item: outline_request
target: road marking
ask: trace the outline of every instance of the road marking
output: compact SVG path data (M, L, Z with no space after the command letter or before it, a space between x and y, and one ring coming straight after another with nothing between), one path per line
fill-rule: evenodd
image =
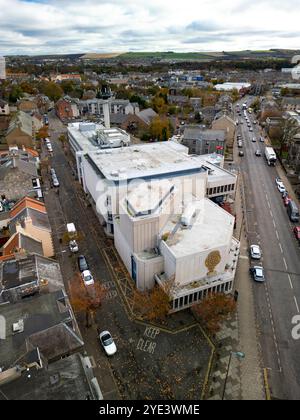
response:
M278 231L276 229L276 236L278 240L280 239Z
M249 257L247 256L240 255L239 259L240 257L240 259L249 260Z
M276 224L274 218L273 220L273 224L276 229Z
M286 270L288 270L288 266L285 258L283 258L284 263Z
M279 247L281 251L282 255L284 253L281 243L279 243Z
M293 290L294 289L291 277L289 274L288 277L291 289Z
M299 310L299 306L297 300L297 299L294 295L294 299L297 310L298 314L300 311Z

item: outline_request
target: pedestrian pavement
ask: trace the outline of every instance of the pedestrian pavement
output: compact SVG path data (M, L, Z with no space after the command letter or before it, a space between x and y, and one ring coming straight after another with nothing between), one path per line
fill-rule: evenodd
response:
M215 340L216 348L215 362L213 366L208 388L208 394L207 399L212 400L266 400L266 395L263 377L263 369L262 364L255 311L255 304L251 281L249 275L249 271L250 263L248 255L248 246L246 215L246 204L245 200L242 174L240 172L235 203L235 213L237 216L237 221L235 235L241 242L241 254L238 265L235 283L235 290L238 291L238 300L237 313L223 324L222 329L216 336ZM245 358L241 360L234 355L238 352L245 353ZM237 155L234 162L238 162Z

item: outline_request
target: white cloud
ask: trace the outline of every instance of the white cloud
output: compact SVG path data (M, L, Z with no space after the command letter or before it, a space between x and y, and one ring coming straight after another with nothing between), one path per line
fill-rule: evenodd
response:
M300 14L297 0L253 0L249 3L242 0L232 0L228 2L224 0L187 0L179 2L172 0L153 0L147 3L143 0L27 0L0 0L0 54L70 53L95 51L104 52L139 50L167 50L190 51L251 49L286 48L300 48L299 42L300 34L299 28Z

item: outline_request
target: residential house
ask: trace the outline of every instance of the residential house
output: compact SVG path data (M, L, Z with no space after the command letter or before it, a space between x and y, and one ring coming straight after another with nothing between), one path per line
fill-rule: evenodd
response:
M215 130L221 130L225 131L226 135L226 146L230 148L232 148L234 143L236 131L236 124L234 120L230 117L227 115L223 115L218 119L214 120L212 123L212 129Z
M12 119L6 134L6 143L10 146L17 146L22 148L23 146L35 149L35 142L34 144L33 134L34 130L31 116L26 113L20 110Z
M17 107L18 105L18 110L26 113L31 114L37 112L38 112L38 106L36 101L32 99L22 99L18 102Z
M223 155L225 147L226 133L224 130L204 130L198 127L186 127L183 135L182 144L189 148L189 154L198 155L205 155L215 153Z
M10 303L12 304L20 302L25 298L34 295L39 295L51 293L59 291L64 288L64 284L59 263L35 253L26 255L18 254L10 254L6 256L0 257L0 306L4 303Z
M76 119L80 116L80 114L77 102L73 99L69 97L64 97L57 101L55 105L56 115L63 121L68 121Z
M38 174L39 162L39 156L36 151L29 149L22 149L12 148L12 149L0 152L0 188L1 194L5 194L7 199L15 201L19 200L27 195L41 198L42 196Z
M93 373L90 359L81 355L84 344L69 300L64 290L63 280L59 264L49 259L36 255L22 256L0 257L0 318L5 320L4 331L1 335L0 358L1 362L0 377L0 400L70 400L103 399L99 385Z
M44 122L43 118L41 114L37 112L36 112L32 114L32 121L35 132L37 132L44 126Z
M94 115L103 118L104 116L104 106L108 103L110 115L127 115L131 114L133 115L138 114L139 110L139 105L136 103L132 103L128 100L119 100L112 98L107 100L95 98L96 99L82 100L78 102L79 110L81 115Z
M181 107L185 106L189 104L189 98L188 96L180 95L173 95L169 94L167 98L170 105L175 105Z
M281 106L284 111L300 111L300 97L294 97L296 98L290 97L284 97L282 100Z
M154 118L158 117L158 115L152 108L148 108L138 113L137 116L148 126L150 126L151 123Z
M43 255L46 257L52 257L55 253L52 238L52 232L45 204L29 197L25 197L14 206L10 213L10 219L9 228L12 236L18 233L41 242L43 250Z

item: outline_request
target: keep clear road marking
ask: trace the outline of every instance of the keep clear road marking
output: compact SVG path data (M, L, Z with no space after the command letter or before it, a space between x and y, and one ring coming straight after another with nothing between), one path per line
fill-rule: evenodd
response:
M294 297L296 307L298 314L300 311L299 310L299 306L297 300L297 299L298 298Z
M291 289L293 290L294 289L291 277L289 274L288 277Z

